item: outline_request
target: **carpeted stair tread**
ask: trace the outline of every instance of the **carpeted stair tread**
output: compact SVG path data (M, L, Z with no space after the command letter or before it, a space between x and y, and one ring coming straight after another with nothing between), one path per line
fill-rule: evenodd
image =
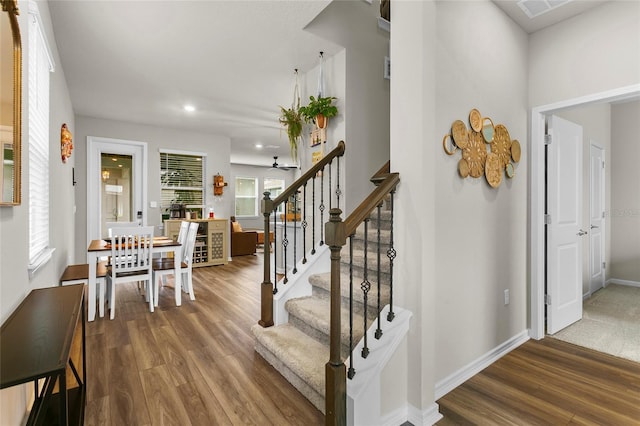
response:
M330 299L311 296L292 299L286 302L285 306L290 315L295 316L307 325L323 335L320 340L325 343L328 343L330 327ZM349 344L349 312L348 307L341 306L341 343L348 348ZM364 332L364 323L363 316L354 312L353 318L354 328L354 344L360 340Z
M325 365L329 359L329 347L322 344L290 324L264 328L258 325L252 326L252 331L258 342L280 360L283 364L317 392L321 395L325 395Z
M331 272L314 274L309 277L309 283L315 288L323 290L327 297L331 287ZM349 301L349 275L341 272L341 295L343 299L343 306ZM370 278L371 287L368 293L368 306L375 308L377 304L377 284ZM354 302L362 304L364 299L363 293L360 287L361 282L354 277L353 290ZM390 294L390 290L388 285L382 282L381 289L381 307L389 303Z

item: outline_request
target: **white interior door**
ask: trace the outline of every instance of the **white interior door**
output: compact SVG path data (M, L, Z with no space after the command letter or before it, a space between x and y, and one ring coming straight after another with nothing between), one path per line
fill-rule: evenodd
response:
M582 127L556 116L550 116L547 122L548 133L551 137L551 142L547 148L547 213L549 217L547 228L547 332L553 334L582 318L582 238L586 233L580 228L582 219Z
M87 243L92 240L102 238L101 228L103 207L102 202L102 188L104 184L102 179L101 158L102 154L116 154L126 156L131 156L132 160L131 174L132 188L133 193L131 197L132 212L142 211L142 225L146 225L147 221L146 209L147 197L147 144L143 142L123 140L88 136L87 141L87 175Z
M604 149L592 142L590 149L590 232L589 236L590 240L590 253L589 257L590 261L590 292L592 293L604 286L605 276L605 242L604 238L605 224L604 214L605 206L605 172Z

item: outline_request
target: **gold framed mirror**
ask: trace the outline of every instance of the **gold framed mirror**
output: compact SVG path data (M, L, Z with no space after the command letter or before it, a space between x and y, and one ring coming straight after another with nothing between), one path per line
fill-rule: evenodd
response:
M1 0L2 12L0 16L0 92L0 152L2 159L2 166L0 170L0 206L14 206L21 204L21 111L22 89L22 61L21 38L18 20L19 11L17 5L17 0Z

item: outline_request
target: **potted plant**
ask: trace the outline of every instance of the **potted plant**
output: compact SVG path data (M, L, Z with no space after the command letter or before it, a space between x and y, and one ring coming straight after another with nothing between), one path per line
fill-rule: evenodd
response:
M314 96L310 96L310 101L308 105L300 107L299 112L307 123L315 123L317 127L322 129L326 127L329 117L333 117L338 114L338 110L336 106L331 103L338 98L334 97L324 97L320 96L316 99Z
M298 151L297 153L298 141L302 134L303 123L303 119L300 112L300 108L296 108L292 107L287 109L281 106L281 115L279 119L280 122L286 129L290 145L290 150L292 159L297 162Z

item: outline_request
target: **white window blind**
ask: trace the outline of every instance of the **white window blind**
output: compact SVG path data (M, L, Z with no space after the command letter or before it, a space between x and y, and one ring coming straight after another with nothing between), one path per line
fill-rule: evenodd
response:
M235 180L235 215L241 217L258 216L258 180L254 177L237 177Z
M36 6L30 4L29 25L28 80L29 166L29 269L33 271L50 257L49 238L49 144L49 88L50 78L49 73L53 71L53 65L44 34L42 30Z
M206 157L202 154L188 153L179 153L171 151L160 151L161 162L161 168L160 172L161 184L161 206L163 210L168 210L171 204L177 203L186 205L189 208L203 208L205 204L205 168L204 166Z

